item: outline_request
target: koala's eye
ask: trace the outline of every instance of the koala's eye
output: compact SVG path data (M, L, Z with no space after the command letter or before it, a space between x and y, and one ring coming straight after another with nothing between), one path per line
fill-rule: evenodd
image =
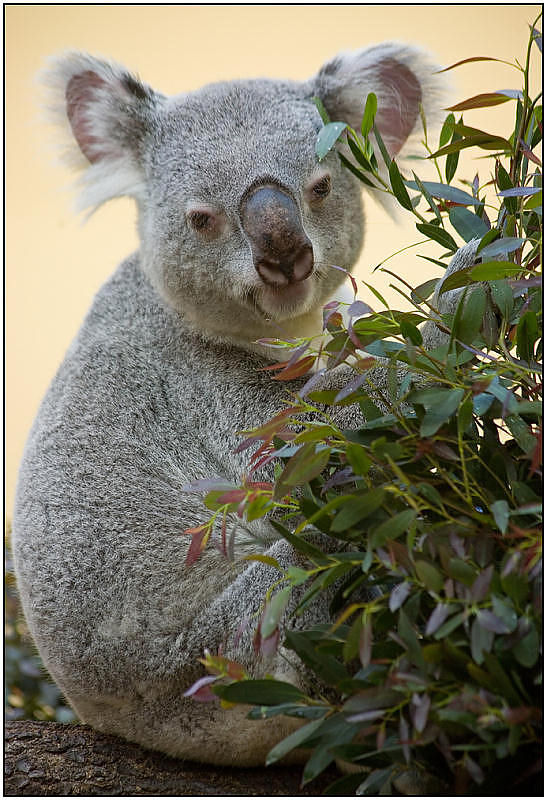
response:
M187 218L192 228L200 232L206 232L211 230L214 226L214 216L206 211L200 211L194 210L187 213Z
M325 174L310 187L309 194L311 201L320 201L328 196L332 188L331 177L329 174Z
M200 237L204 237L210 239L215 238L223 232L226 222L226 218L223 212L210 206L201 204L189 208L186 213L186 218L189 225Z

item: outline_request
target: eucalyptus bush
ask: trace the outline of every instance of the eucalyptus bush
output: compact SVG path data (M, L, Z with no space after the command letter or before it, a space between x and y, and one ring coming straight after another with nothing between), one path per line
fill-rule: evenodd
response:
M356 297L341 314L343 303L329 303L324 310L325 336L319 347L312 340L269 341L289 349L287 360L278 366L276 378L290 380L307 373L320 353L327 366L312 375L279 415L248 435L241 447L261 444L251 460L250 474L268 459L277 458L275 483L244 482L240 487L212 489L204 500L213 513L210 523L200 527L189 561L198 557L219 518L245 514L249 520L277 510L271 523L309 562L283 571L266 599L255 637L256 649L276 646L279 622L295 586L306 587L296 614L319 593L337 585L331 606L336 624L285 633L284 646L298 655L329 691L323 696L307 696L295 686L270 678L251 680L240 666L208 652L203 662L212 675L188 693L204 692L226 705L243 702L255 705L248 716L258 719L283 714L303 719L303 726L269 752L271 764L296 747L310 748L302 783L310 782L336 758L365 768L334 783L328 793L379 794L412 784L458 794L530 793L541 764L540 707L542 456L541 312L542 176L538 152L542 139L542 98L529 96L529 62L543 42L533 22L523 65L504 62L520 72L524 88L480 94L452 107L434 147L422 118L424 155L436 165L438 183L404 175L388 155L374 123L377 98L367 96L360 132L326 117L316 145L319 160L345 137L353 160L340 152L338 157L365 185L394 196L401 206L417 218L418 246L433 241L442 249L437 258L422 255L441 269L463 243L478 239L476 264L447 277L441 291L464 287L455 314L440 314L431 301L438 278L413 288L398 276L396 287L413 310L393 311L375 287L369 286L383 310L373 311ZM513 102L516 117L513 130L500 136L465 125L461 111ZM343 362L352 365L355 377L339 392L316 391L317 376ZM359 430L341 430L334 424L329 408L359 402L364 420ZM480 148L485 176L465 179L457 175L461 150ZM387 395L382 397L367 383L367 372L379 357L385 359L392 377ZM426 352L418 325L434 319L447 334L447 343ZM339 552L325 554L305 538L312 528L340 541ZM402 364L407 372L402 383L395 378ZM478 56L450 66L488 60ZM372 138L385 165L380 169Z
M503 62L520 72L523 88L479 94L450 108L437 144L433 145L422 117L424 157L435 163L438 183L404 174L389 156L375 126L376 96L367 96L360 132L327 117L318 101L324 124L315 147L320 160L344 138L350 148L338 157L366 186L391 195L417 219L418 246L432 241L441 247L437 258L421 255L441 269L463 243L479 240L475 264L446 278L441 290L463 288L455 314L440 314L431 301L438 278L414 288L393 274L412 311L393 311L375 287L369 286L382 309L374 312L356 297L342 315L342 302L324 307L324 340L269 341L288 349L288 359L278 366L276 378L290 380L308 373L320 354L325 362L275 418L248 434L241 447L261 444L251 460L250 474L267 460L277 459L275 483L246 482L229 490L213 487L204 500L213 513L209 524L199 527L189 560L197 558L218 520L245 514L250 521L273 511L272 524L309 562L283 570L265 601L254 640L258 649L277 645L280 621L294 586L306 587L296 614L319 593L337 586L331 606L336 623L284 634L284 646L298 655L329 691L310 697L295 686L270 678L251 680L239 665L207 652L203 661L212 676L189 690L226 704L252 703L251 719L285 714L303 719L303 726L269 752L267 763L275 762L295 747L310 748L302 783L312 780L337 758L365 769L338 779L328 793L378 794L415 785L456 793L529 793L541 765L540 701L542 473L541 280L539 273L542 248L541 97L529 96L529 65L543 39L532 24L524 64ZM515 104L515 127L502 135L467 126L461 112L502 103ZM317 391L317 376L343 362L352 365L355 377L339 392ZM359 402L364 422L358 430L340 430L334 423L329 408ZM481 150L484 177L463 178L458 175L459 154L471 147ZM387 395L379 398L366 375L378 357L385 359L392 377ZM419 324L434 319L447 334L447 341L432 351L424 350ZM312 528L340 541L339 552L325 554L305 538ZM402 364L407 372L402 383L395 378ZM450 66L490 60L479 56Z

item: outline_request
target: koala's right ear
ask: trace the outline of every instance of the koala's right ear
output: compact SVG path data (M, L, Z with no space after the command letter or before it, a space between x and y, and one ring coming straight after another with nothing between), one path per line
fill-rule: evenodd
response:
M68 139L65 156L72 165L84 170L82 181L84 188L78 208L99 205L111 198L124 195L138 197L142 190L143 180L141 158L144 141L153 126L155 110L163 98L133 76L122 66L101 60L84 53L71 52L52 60L40 77L49 90L48 107L51 118L64 129Z
M359 130L367 94L372 91L377 95L378 105L376 123L391 157L399 153L409 138L420 129L419 114L421 105L429 122L439 115L445 92L445 80L435 73L439 68L430 61L429 57L418 48L395 42L388 42L354 52L342 53L323 66L312 82L315 94L320 97L331 119L349 123L355 130Z

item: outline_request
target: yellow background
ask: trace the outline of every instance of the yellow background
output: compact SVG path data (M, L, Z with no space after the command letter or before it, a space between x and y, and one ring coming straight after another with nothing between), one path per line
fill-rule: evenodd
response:
M334 53L393 38L422 45L444 66L469 56L488 55L509 60L524 59L529 26L541 9L536 5L432 5L323 6L317 4L292 6L107 6L12 6L5 8L6 66L6 368L6 487L7 515L11 514L17 469L26 436L41 399L96 290L124 256L137 246L133 202L123 199L104 206L85 225L71 210L72 195L68 172L54 162L48 126L41 122L35 76L49 55L74 48L113 58L138 72L145 81L167 94L185 91L219 79L266 76L299 79L309 78ZM378 262L401 247L418 239L412 219L396 225L370 199L367 204L367 237L357 274L383 291L391 279L371 270ZM521 87L520 74L506 65L486 62L461 67L450 73L454 102L484 91ZM513 102L486 111L478 110L465 113L466 124L510 135ZM441 273L431 264L415 257L412 250L386 264L415 284ZM471 179L484 162L470 160L466 176ZM430 244L417 251L436 257L440 253ZM386 295L395 302L397 296L388 290Z

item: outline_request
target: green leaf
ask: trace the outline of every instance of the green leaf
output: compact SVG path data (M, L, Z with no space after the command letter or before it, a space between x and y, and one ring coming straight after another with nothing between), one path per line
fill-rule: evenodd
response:
M353 139L348 135L348 145L353 155L356 160L364 169L368 171L372 171L372 166L370 162Z
M417 223L416 227L419 232L422 233L430 239L436 241L452 252L457 252L458 246L455 241L449 233L443 229L435 225L427 223Z
M296 535L291 532L275 519L270 519L269 522L277 531L285 539L294 547L294 549L315 560L319 559L321 561L325 560L325 554L318 548L308 542L301 536Z
M332 654L328 653L320 646L325 644L320 640L315 642L309 631L302 631L288 630L285 635L284 646L294 651L306 665L310 667L323 682L329 685L335 686L340 682L348 678L349 676L344 666ZM324 589L340 577L340 569L330 570L330 580L325 580L321 575L322 587ZM344 565L347 574L348 566Z
M520 248L525 241L523 238L509 237L504 237L485 246L481 250L481 256L484 262L495 258L500 255L506 256L508 254Z
M503 591L511 598L517 607L521 604L525 602L529 594L529 586L526 577L518 573L513 572L501 578L501 583Z
M516 342L517 346L517 355L525 361L531 361L534 357L534 345L540 334L536 313L533 311L526 311L519 321L517 328Z
M454 132L455 120L454 114L450 113L447 117L444 122L440 133L439 142L439 148L441 148L450 141L450 139Z
M315 151L319 161L323 160L327 154L333 147L343 132L347 127L347 123L341 122L330 122L321 129L318 135L316 142Z
M355 167L343 154L339 152L338 155L340 160L344 166L348 169L362 182L369 187L377 189L378 187L364 175L364 173Z
M446 184L425 181L421 183L433 197L439 198L465 206L470 205L480 205L480 201L471 195L461 190ZM412 181L406 181L407 186L413 189L419 189L418 184Z
M418 304L423 302L429 298L434 292L439 281L439 278L433 278L417 286L411 293L411 299Z
M261 621L260 630L261 636L265 639L272 635L277 628L290 598L292 587L289 586L277 592L267 604Z
M373 128L374 134L383 159L387 167L389 168L391 164L392 160L386 148L380 133L377 127L374 123Z
M457 158L461 150L473 147L478 147L482 149L499 151L504 152L509 149L509 142L505 139L501 137L493 137L485 133L480 133L462 138L457 132L457 125L452 142L438 150L429 156L429 158L437 158L446 155L448 160ZM454 171L447 172L447 180L451 180L455 172L455 168Z
M500 235L500 231L496 228L492 228L484 234L477 248L476 255L477 257L480 251L481 252L483 248L495 239Z
M367 456L363 447L354 443L349 443L346 448L346 457L353 471L356 476L365 476L369 471L373 461Z
M465 208L461 207L454 207L449 210L449 218L451 223L455 229L467 243L472 239L481 237L489 230L487 225L482 219L472 212Z
M423 338L418 328L414 325L408 321L402 320L400 323L401 333L405 338L410 340L413 345L421 345L423 342Z
M431 405L427 410L421 424L420 431L421 436L425 437L429 437L436 433L440 427L450 419L456 411L464 395L464 389L453 389L449 390L439 391L439 400Z
M377 109L377 96L372 92L367 95L366 102L361 124L361 131L364 138L367 137L372 129Z
M517 628L518 620L517 614L509 598L502 598L496 595L492 596L492 603L493 611L505 624L509 633L511 633Z
M267 754L265 764L268 766L277 761L295 748L300 746L313 737L324 720L320 719L311 722L295 731L272 748Z
M452 152L446 155L445 174L447 183L450 183L454 176L456 171L459 159L459 152ZM460 140L462 140L462 136L454 129L452 133L451 143L450 147ZM463 118L460 116L459 124L463 123ZM430 157L434 158L435 154Z
M354 793L358 796L374 795L378 797L379 791L387 781L389 781L395 770L397 770L397 765L393 764L385 769L375 769L358 787Z
M514 277L522 272L522 268L510 262L501 261L490 261L468 267L448 275L444 280L441 287L440 294L453 289L462 287L476 282L498 280L510 277Z
M506 280L496 280L490 282L490 290L492 298L505 320L509 322L512 312L514 303L512 290Z
M270 679L242 680L225 686L214 685L213 691L229 702L257 705L277 705L281 703L293 703L305 699L304 693L293 685L287 682Z
M399 610L398 623L398 634L407 647L408 653L413 663L420 668L425 669L425 663L418 638L404 610L402 608Z
M453 578L470 587L478 575L472 566L462 559L458 558L450 558L447 569L448 574Z
M307 706L291 703L284 703L274 706L262 706L252 708L247 715L247 718L257 720L264 719L268 719L275 716L282 715L305 719L316 719L323 718L327 713L329 709L325 706Z
M330 749L332 745L329 744L316 748L313 752L306 764L303 771L302 784L304 785L318 776L335 759Z
M529 668L534 666L539 656L540 641L538 633L535 627L532 627L528 633L511 649L517 661L523 666Z
M315 104L318 111L325 126L331 123L330 118L326 110L322 101L319 97L316 96L312 98L313 103Z
M436 593L440 592L443 586L443 579L441 574L437 568L430 563L419 559L415 564L416 572L421 582L425 585L427 589Z
M450 634L454 630L461 625L466 615L466 612L459 612L453 616L444 623L434 634L434 638L438 640L442 639Z
M308 442L302 446L296 454L290 458L286 464L282 473L276 482L274 493L274 498L279 499L289 493L293 487L307 483L322 472L326 466L330 456L331 448L318 448L314 442Z
M440 224L442 224L442 218L439 210L437 205L434 201L430 193L424 184L416 174L417 173L413 172L415 183L418 188L422 194L426 199L431 210L432 210Z
M407 530L415 520L416 516L416 512L412 509L408 509L399 513L385 521L372 532L370 536L370 546L372 549L383 546L389 540L395 539Z
M349 496L345 503L337 513L331 526L331 531L336 533L344 531L354 526L374 511L380 507L385 497L385 490L381 488L376 488L359 495Z
M497 161L496 166L496 179L498 187L502 191L514 188L513 183L509 175L501 163ZM517 202L516 198L507 197L509 198L504 198L504 205L511 214L516 214L517 210Z
M513 436L524 453L529 454L534 450L537 444L537 440L535 436L532 435L529 425L518 415L508 415L505 419L506 424Z
M493 632L489 631L481 626L479 621L476 617L471 626L471 634L470 638L471 652L474 661L479 665L483 663L484 659L484 653L490 652L494 641L495 636Z
M412 210L413 208L412 204L396 162L392 160L389 166L389 175L391 186L396 197L400 204L407 210Z
M462 298L463 306L461 316L454 320L453 331L454 337L465 343L470 344L476 336L481 328L483 322L486 305L486 292L480 285L469 292L464 301Z
M494 517L496 524L503 535L506 532L509 520L510 512L508 503L504 500L498 500L490 505L490 509Z

